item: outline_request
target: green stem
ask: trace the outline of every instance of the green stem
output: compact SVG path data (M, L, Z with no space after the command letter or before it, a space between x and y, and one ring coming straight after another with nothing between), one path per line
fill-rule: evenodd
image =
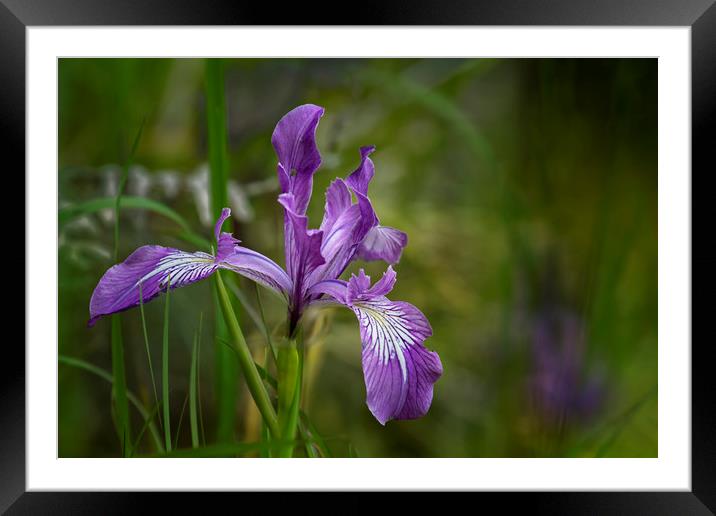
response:
M250 392L267 426L274 437L278 439L281 435L276 414L247 344L233 310L231 302L219 272L215 273L218 298L234 349L237 353L239 364L242 370Z
M301 332L300 327L296 333L298 337L290 338L285 345L279 348L277 360L278 374L278 418L281 434L281 439L286 443L280 447L278 453L279 457L292 457L294 447L292 443L295 439L298 424L302 382L303 364L303 346L300 338Z

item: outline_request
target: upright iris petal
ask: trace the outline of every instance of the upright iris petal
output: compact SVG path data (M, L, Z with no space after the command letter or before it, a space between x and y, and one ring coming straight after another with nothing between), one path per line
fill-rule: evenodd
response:
M324 112L323 108L310 104L305 104L294 109L282 117L275 128L271 140L279 160L278 167L279 182L283 193L291 193L294 197L294 211L300 215L305 214L312 192L312 177L322 161L315 140L315 133L318 123Z
M357 250L356 257L368 261L381 260L393 265L399 261L403 249L407 244L407 235L403 232L393 228L379 225L379 220L373 211L374 220L367 229ZM375 146L367 146L360 149L361 157L361 164L354 172L349 175L346 181L357 197L370 205L368 197L368 187L375 173L375 166L369 157L375 150Z
M295 209L295 199L293 194L288 193L279 195L279 201L284 208L285 216L285 225L286 267L293 284L293 290L289 299L291 318L290 328L293 330L303 310L305 293L309 285L307 280L310 274L325 262L320 250L323 234L321 230L309 230L307 226L308 220L306 216L298 214Z
M362 359L368 406L372 413L382 425L391 419L414 419L426 414L431 404L433 395L433 384L442 376L442 365L438 355L424 347L423 343L433 332L423 313L410 303L389 300L385 295L390 292L397 276L390 265L382 279L371 287L369 278L362 270L348 281L328 280L313 286L312 293L324 293L352 310L358 319L362 344Z

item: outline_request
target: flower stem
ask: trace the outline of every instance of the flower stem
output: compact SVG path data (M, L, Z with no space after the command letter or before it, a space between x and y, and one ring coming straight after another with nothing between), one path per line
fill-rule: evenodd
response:
M222 312L231 337L231 342L237 354L239 363L242 370L250 392L266 424L274 438L279 438L281 435L276 414L267 391L262 381L233 310L230 300L219 271L215 274L218 297Z
M303 348L301 340L301 332L300 327L293 337L289 338L285 344L279 348L277 364L278 370L278 419L281 432L281 438L283 442L278 452L278 457L292 457L295 438L298 424L302 382L303 364Z

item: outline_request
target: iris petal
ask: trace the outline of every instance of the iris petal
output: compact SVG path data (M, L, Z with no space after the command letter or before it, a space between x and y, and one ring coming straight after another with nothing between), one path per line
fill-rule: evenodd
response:
M90 326L94 324L99 317L128 309L140 304L140 283L142 292L142 301L147 302L167 290L167 281L172 289L188 285L208 277L216 270L217 266L212 255L202 252L190 253L176 249L153 245L147 245L137 249L123 262L108 269L100 280L93 293L90 302Z
M287 299L292 289L292 283L286 272L277 264L272 260L265 256L257 252L247 248L239 246L235 246L233 252L217 263L219 267L233 271L273 290L278 293L285 299Z
M217 268L228 269L270 288L286 299L292 289L292 282L284 270L273 261L257 252L236 245L239 241L228 233L221 233L221 226L231 213L228 208L224 208L215 226L215 235L217 239L217 253L216 257L204 252L190 252L154 245L143 246L134 251L124 262L115 265L106 271L98 283L90 300L90 319L88 324L92 326L99 317L122 311L140 305L140 288L143 302L148 302L166 290L168 282L171 288L178 288L204 279L214 273Z
M289 276L293 282L294 294L296 303L300 302L309 286L307 281L308 277L314 270L325 262L320 250L323 237L323 232L319 230L307 230L308 220L306 216L298 214L295 210L295 198L291 193L279 195L279 202L283 205L285 213L284 229L285 235L286 268Z
M382 260L390 264L394 264L399 262L403 249L407 244L407 235L403 232L393 228L384 226L376 225L369 230L360 245L357 252L358 258L368 261Z
M392 288L397 277L390 266L383 277L371 287L369 278L362 270L347 282L339 280L325 280L313 286L310 293L326 295L351 309L358 319L362 344L362 360L367 397L367 404L371 412L382 425L391 419L412 419L424 416L429 409L433 396L433 384L442 376L442 365L438 354L425 348L423 343L433 332L425 316L411 303L390 300L385 296Z
M286 114L277 124L271 139L273 145L279 161L278 170L279 180L283 193L292 193L295 198L295 205L294 209L299 216L305 214L312 192L312 177L322 161L315 140L315 132L320 119L324 112L324 108L311 104L307 104L298 107Z
M442 365L437 353L430 351L423 346L424 339L432 335L432 330L425 316L414 306L408 303L391 301L382 296L373 300L354 303L352 308L359 321L362 344L362 360L367 396L367 404L371 412L382 425L391 419L414 419L424 416L430 408L433 396L433 384L442 376Z

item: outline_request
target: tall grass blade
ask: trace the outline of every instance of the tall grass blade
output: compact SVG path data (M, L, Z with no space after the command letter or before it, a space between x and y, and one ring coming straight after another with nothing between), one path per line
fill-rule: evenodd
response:
M228 206L228 163L226 118L223 64L221 59L207 59L206 64L206 104L208 147L210 175L210 190L211 210L214 218L218 218L222 208ZM217 340L215 347L217 410L217 440L224 442L232 440L235 423L237 391L236 377L237 368L228 351ZM216 338L227 338L228 332L218 308L216 314Z
M124 349L122 336L120 315L115 314L111 316L111 348L112 354L113 394L118 433L122 447L122 455L126 457L131 456L131 445L126 447L126 443L131 443L130 424L124 356Z
M124 355L124 349L120 316L116 314L111 317L111 339L113 383L113 393L118 430L122 447L122 455L128 457L132 455L131 446L131 423L129 413ZM114 261L118 262L119 242L120 205L123 192L126 185L129 170L141 136L144 124L143 120L136 135L129 155L124 165L117 192L114 208Z
M259 288L257 284L254 283L259 311L261 323L261 325L264 331L267 343L268 349L275 363L276 363L277 357L276 351L271 338L270 332L267 325ZM268 361L267 359L265 366L268 367Z
M266 443L258 442L252 443L227 443L218 444L197 448L189 448L177 449L167 453L158 455L161 457L174 458L209 458L232 457L239 455L245 455L259 451L270 452L270 446ZM299 440L288 443L281 441L277 442L284 445L295 445L300 444Z
M305 412L301 409L300 414L300 421L306 435L302 435L302 439L308 441L309 439L315 443L323 457L333 457L332 453L325 440L317 430Z
M201 346L203 322L203 311L200 314L200 324L198 337L197 356L197 392L199 416L199 425L202 445L206 446L206 438L205 434L203 410L201 390Z
M135 153L143 131L145 120L142 120L138 131L133 142L130 152L127 159L124 164L115 200L114 235L114 254L113 252L115 263L118 259L119 247L120 211L120 208L122 197L128 178L129 170L133 162Z
M162 399L163 408L165 447L167 451L171 451L171 433L169 395L169 324L170 302L170 286L171 276L168 276L167 283L165 301L165 311L163 333L162 360L162 383L163 401Z
M197 405L197 392L198 348L200 329L195 333L192 351L192 356L190 370L190 384L189 397L190 423L192 447L196 449L199 445L199 436L197 414L198 416ZM200 315L200 322L199 326L201 329L201 319L204 315Z
M185 396L177 426L174 438L174 448L178 448L178 443L184 416L189 399L190 395L188 391Z
M112 374L105 370L81 359L76 358L63 355L58 355L58 362L68 366L77 368L91 373L103 379L111 385L115 382ZM146 421L150 421L149 426L150 433L156 448L161 453L165 452L162 444L159 432L155 424L151 420L152 418L150 413L148 413L137 397L132 392L128 390L127 395L128 400L136 409L142 418Z
M142 438L149 427L152 421L157 415L161 404L158 401L154 406L152 410L148 415L144 422L143 426L135 439L132 449L132 457L136 453Z
M258 329L262 329L262 325L260 317L257 311L253 307L249 301L247 297L239 287L236 284L230 283L227 285L229 289L234 295L239 302L244 310L249 316Z
M139 300L140 312L143 334L147 356L154 397L156 405L159 406L159 401L152 361L150 350L146 321L143 302L143 294L142 290L143 286L141 282L139 284ZM161 425L161 418L160 423Z

